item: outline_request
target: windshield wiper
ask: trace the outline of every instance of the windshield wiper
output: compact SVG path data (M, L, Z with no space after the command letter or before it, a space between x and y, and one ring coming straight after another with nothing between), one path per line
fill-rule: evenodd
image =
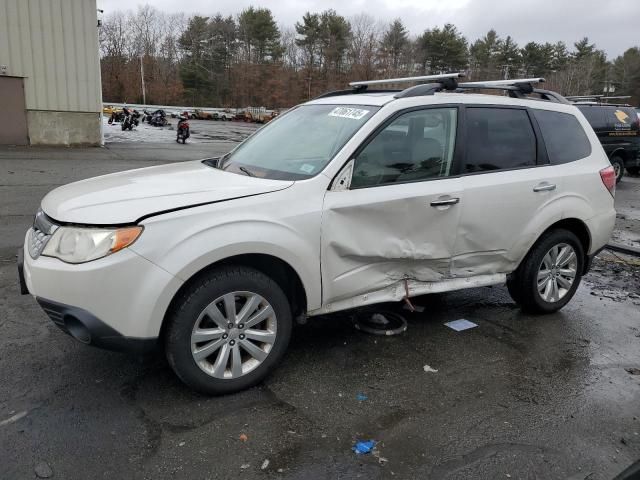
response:
M247 175L253 177L255 177L255 174L254 174L245 167L243 166L239 166L238 169Z

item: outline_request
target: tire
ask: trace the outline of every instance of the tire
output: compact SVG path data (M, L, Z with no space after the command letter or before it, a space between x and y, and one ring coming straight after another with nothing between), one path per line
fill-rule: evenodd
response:
M640 167L626 167L627 172L631 175L634 176L638 176L640 173Z
M281 289L271 278L253 268L228 266L215 269L200 275L176 300L168 316L164 338L166 355L169 363L179 378L190 387L202 393L213 395L229 394L254 386L272 372L283 356L288 345L292 328L292 317L289 302ZM225 304L233 305L238 315L243 312L242 308L249 303L249 298L253 298L253 302L244 316L246 322L253 317L260 321L249 327L237 322L233 328L229 328ZM199 342L194 337L196 327L207 330L210 336ZM255 337L260 334L263 339L268 334L270 343L261 343ZM251 331L252 339L245 337L242 333ZM240 364L242 369L234 372L233 368ZM216 368L221 361L224 368ZM267 316L261 321L260 313ZM232 304L229 298L236 299ZM254 352L250 355L248 348Z
M616 174L616 183L619 183L622 178L623 178L624 174L624 162L621 157L617 156L613 156L610 160L611 165L613 166Z
M124 123L122 123L121 126L121 130L124 131L126 130L126 127Z
M509 278L507 282L507 287L512 298L524 311L539 314L546 314L558 311L570 301L579 286L585 262L583 247L576 235L566 229L556 229L545 233L530 250L518 268ZM552 262L553 258L551 250L561 246L556 252L559 257L563 257L564 247L570 247L567 253L573 250L574 256L568 255L571 260L560 264L559 268L554 267ZM546 280L542 279L540 285L544 292L539 291L538 280L539 274L543 275L547 272ZM553 292L554 283L559 287ZM573 271L572 276L568 274Z

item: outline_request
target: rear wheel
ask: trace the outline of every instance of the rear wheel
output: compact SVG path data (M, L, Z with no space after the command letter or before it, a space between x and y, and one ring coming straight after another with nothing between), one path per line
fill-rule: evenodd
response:
M583 248L578 238L571 232L562 228L545 233L530 251L516 271L512 274L507 283L510 294L514 301L520 305L523 310L534 313L552 313L564 307L571 299L579 286L584 266L584 255Z
M273 370L284 354L291 335L292 321L289 303L281 288L271 279L259 271L244 267L223 267L207 273L187 289L178 300L169 317L165 337L165 344L168 361L180 379L194 389L207 394L223 394L235 392L256 385Z
M616 183L620 182L624 175L624 163L621 157L617 156L615 156L610 159L610 162L614 169L616 176Z

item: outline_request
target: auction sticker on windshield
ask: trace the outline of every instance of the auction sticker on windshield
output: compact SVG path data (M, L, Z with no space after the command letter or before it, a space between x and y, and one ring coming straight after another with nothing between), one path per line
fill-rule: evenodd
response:
M369 110L360 109L348 107L337 107L331 111L328 115L335 117L347 118L357 120L359 120L366 116L369 112Z

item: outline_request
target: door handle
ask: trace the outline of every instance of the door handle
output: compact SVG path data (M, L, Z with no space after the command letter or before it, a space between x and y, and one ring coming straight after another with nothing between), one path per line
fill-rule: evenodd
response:
M551 191L556 189L556 184L542 183L533 188L533 191L536 192Z
M454 198L449 198L445 199L437 200L432 201L430 204L432 207L436 207L452 205L459 203L460 199L456 197L452 197Z

